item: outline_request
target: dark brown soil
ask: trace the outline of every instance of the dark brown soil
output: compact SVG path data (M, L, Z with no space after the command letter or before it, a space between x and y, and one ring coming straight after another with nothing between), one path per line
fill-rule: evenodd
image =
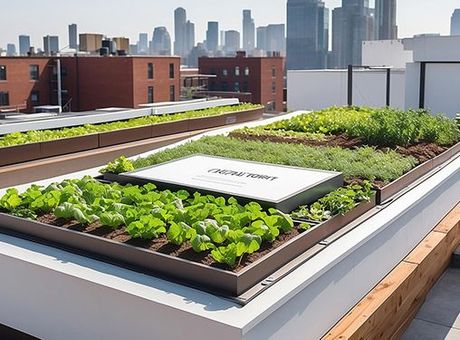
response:
M399 153L406 156L412 156L416 158L420 162L418 163L423 163L429 160L434 158L439 155L448 150L448 147L444 147L433 143L421 143L406 147L397 147L396 150Z
M346 134L326 136L323 140L319 140L300 137L277 136L263 135L257 135L255 134L234 132L229 135L231 137L243 140L250 140L265 141L279 143L285 143L302 144L312 146L323 146L338 147L353 149L357 147L364 146L364 144L360 138L349 138ZM396 147L395 151L405 156L412 156L417 159L420 164L432 159L446 151L449 147L440 146L433 143L420 143L406 147ZM388 148L379 148L383 150L388 150Z
M98 223L94 223L90 225L83 225L75 221L68 221L56 218L53 214L38 216L37 221L43 223L64 228L97 236L153 251L215 267L228 270L227 266L215 262L209 252L196 253L192 248L189 241L180 246L169 243L165 235L153 240L134 239L126 232L124 227L115 230L107 227L102 226ZM244 255L237 267L230 269L234 272L238 272L249 264L256 262L259 259L290 240L301 234L303 230L293 229L289 233L280 235L273 243L263 243L259 251L250 255Z

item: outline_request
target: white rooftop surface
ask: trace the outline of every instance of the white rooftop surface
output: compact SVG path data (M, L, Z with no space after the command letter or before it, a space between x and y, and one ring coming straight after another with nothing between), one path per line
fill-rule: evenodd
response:
M332 172L259 163L199 155L181 159L156 166L132 172L126 175L148 180L155 180L172 184L185 185L198 189L217 191L226 194L272 202L279 202L299 192L315 186L341 174Z

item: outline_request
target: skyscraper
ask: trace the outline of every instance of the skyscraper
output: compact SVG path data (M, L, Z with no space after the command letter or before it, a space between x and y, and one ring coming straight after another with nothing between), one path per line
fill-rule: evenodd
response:
M452 15L451 20L451 35L460 35L460 9L455 9Z
M243 48L247 53L251 53L255 47L255 26L254 21L251 15L251 10L245 9L243 12Z
M206 34L206 46L208 51L213 52L217 51L218 47L219 27L219 26L218 22L208 22L208 26Z
M26 35L19 35L19 54L22 56L26 56L30 49L30 36Z
M16 48L15 44L12 43L8 43L7 46L7 56L15 56L16 54Z
M227 30L229 31L225 31L225 51L229 54L233 54L240 49L240 34L238 31L234 30Z
M144 55L148 54L148 34L146 33L139 33L139 38L138 47L137 52L138 50L138 54L142 54Z
M68 26L69 42L69 48L77 50L78 49L77 40L77 25L75 24L71 24Z
M184 57L188 57L188 55L195 45L195 24L188 20L186 23L185 30L185 48L184 53L185 53Z
M175 37L174 44L174 54L185 58L185 50L186 28L186 12L184 8L178 7L174 12Z
M396 0L375 0L375 39L380 40L390 40L397 39L398 35L398 28L396 24L396 9L397 7Z
M329 33L328 29L329 17L329 11L325 6L324 2L320 0L288 0L287 5L287 69L293 70L298 69L320 69L325 68L327 64L327 60Z
M270 25L257 28L257 48L266 52L279 52L283 55L285 55L286 45L285 28L285 24L270 24Z
M154 55L171 55L171 41L169 33L166 27L156 27L154 30L153 34L152 43L152 51Z
M362 58L362 42L368 40L374 40L374 10L369 8L369 0L342 0L342 7L335 8L332 15L333 21L333 30L332 45L334 66L338 68L346 68L349 64L360 65Z
M58 53L59 51L59 37L57 36L50 36L48 35L43 37L43 41L44 53L47 55L53 55Z

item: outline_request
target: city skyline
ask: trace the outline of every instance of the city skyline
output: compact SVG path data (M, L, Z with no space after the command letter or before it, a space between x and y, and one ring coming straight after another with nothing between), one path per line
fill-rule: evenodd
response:
M84 3L89 0L83 0L78 3L64 3L53 0L43 0L38 4L28 2L26 7L25 0L4 4L4 13L8 13L13 17L25 17L25 20L9 22L0 21L0 46L5 47L9 43L15 44L18 51L18 36L22 34L31 36L31 46L41 47L43 36L48 35L58 35L63 47L67 45L68 35L67 29L69 24L76 23L79 28L79 32L100 33L110 36L127 36L133 41L137 40L139 32L148 32L150 39L155 26L165 26L170 33L174 33L174 9L182 5L187 11L187 16L196 26L196 41L201 43L206 37L207 21L218 21L220 25L220 30L237 30L242 33L242 9L251 9L256 27L286 22L286 0L276 0L271 2L269 9L263 0L253 0L249 5L246 1L236 0L228 4L217 4L208 0L199 1L201 6L192 6L184 1L173 0L165 4L161 3L153 5L145 0L138 0L134 3L127 4L119 0L115 0L109 9L104 2L92 1L91 6L94 10L89 14L85 9ZM450 18L454 10L458 5L458 1L452 0L445 0L444 6L439 6L428 0L405 0L398 4L398 10L397 23L399 27L399 36L403 38L412 36L419 33L440 33L447 36L450 32ZM54 20L41 20L50 9L59 11L63 14ZM326 6L331 10L341 5L341 0L325 0ZM135 13L132 20L127 14L131 13L136 5L144 9ZM101 20L103 13L108 13L111 20ZM28 7L27 14L23 9ZM120 22L128 23L120 26ZM145 10L151 7L152 11ZM373 0L370 6L374 6Z

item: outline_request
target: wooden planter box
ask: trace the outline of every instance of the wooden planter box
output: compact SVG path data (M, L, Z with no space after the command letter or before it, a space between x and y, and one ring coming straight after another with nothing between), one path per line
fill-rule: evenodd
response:
M18 163L30 161L40 159L40 143L31 143L27 144L20 145L0 148L0 166L10 165Z
M448 161L460 152L460 143L458 143L433 159L421 164L404 175L398 179L394 181L382 188L377 191L377 204L380 204L386 201L399 192L403 191L406 188L411 184L437 167Z
M101 133L99 133L99 146L100 148L132 142L145 139L148 139L152 137L152 125L147 125L149 126L144 126L133 128L119 130Z
M61 155L94 149L99 148L99 141L98 134L90 134L90 135L67 138L44 142L39 143L40 145L40 151L39 158L46 158Z
M189 121L187 120L178 120L180 121L175 121L171 122L156 124L152 125L151 136L152 138L159 137L176 134L185 132L189 131Z

